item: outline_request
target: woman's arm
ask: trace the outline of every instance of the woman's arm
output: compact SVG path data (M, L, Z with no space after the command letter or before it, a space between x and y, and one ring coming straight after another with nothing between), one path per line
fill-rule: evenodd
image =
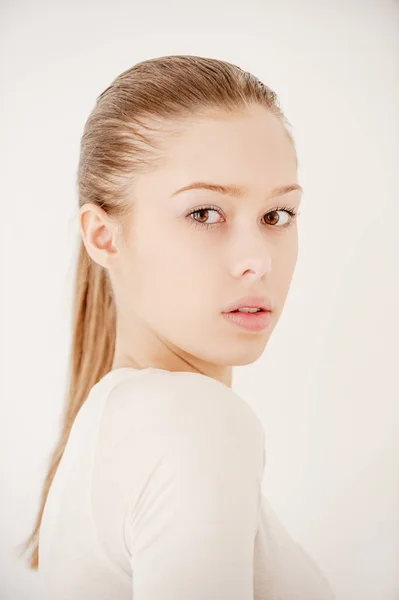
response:
M210 378L197 374L173 374L166 379L162 395L136 403L138 408L145 407L144 413L133 418L134 454L130 456L132 491L124 522L125 539L132 570L132 597L136 600L253 600L253 557L260 502L264 435L261 423L246 403L229 388ZM137 468L138 459L142 464Z

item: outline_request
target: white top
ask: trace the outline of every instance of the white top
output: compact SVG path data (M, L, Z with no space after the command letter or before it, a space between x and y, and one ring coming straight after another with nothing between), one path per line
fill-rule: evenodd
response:
M321 570L285 530L262 493L261 485L265 464L264 430L261 422L249 405L228 386L207 376L191 372L173 372L152 368L140 370L128 367L111 370L92 389L75 419L65 451L49 492L43 515L39 540L39 572L44 596L56 600L329 600L336 598Z

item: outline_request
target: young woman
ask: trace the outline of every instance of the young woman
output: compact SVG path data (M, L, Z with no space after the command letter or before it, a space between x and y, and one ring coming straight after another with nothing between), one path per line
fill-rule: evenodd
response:
M40 571L45 593L54 600L325 600L335 597L320 568L281 525L261 490L265 461L265 442L263 425L247 403L232 390L232 366L254 363L261 355L282 312L298 256L297 217L301 197L294 142L274 92L249 73L225 61L194 56L167 56L143 61L120 75L98 98L83 132L78 176L80 245L76 277L76 296L69 390L59 442L51 459L34 530L24 547L33 549L29 566Z

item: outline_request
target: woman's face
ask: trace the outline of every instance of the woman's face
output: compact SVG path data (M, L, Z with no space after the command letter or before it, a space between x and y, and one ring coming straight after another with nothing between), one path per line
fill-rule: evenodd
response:
M261 355L283 309L297 258L298 236L296 223L286 211L274 212L279 207L287 206L297 212L301 197L300 189L270 198L273 188L297 183L296 154L280 121L264 108L255 105L243 115L194 121L167 148L167 156L163 165L153 172L138 177L132 195L134 209L129 219L126 244L107 262L114 289L118 313L117 337L114 366L121 364L158 367L170 370L196 370L226 380L224 375L231 366L253 363ZM273 306L270 323L265 330L249 332L229 322L222 313L231 302L248 295L269 296ZM194 189L178 193L179 189L194 182L239 186L244 189L240 197L204 189ZM203 207L212 207L191 215Z

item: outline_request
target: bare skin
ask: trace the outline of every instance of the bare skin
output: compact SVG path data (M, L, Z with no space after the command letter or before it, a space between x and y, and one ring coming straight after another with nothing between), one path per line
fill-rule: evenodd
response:
M112 368L131 367L142 369L151 367L172 371L188 371L202 373L232 387L232 366L251 364L261 356L284 307L298 256L298 235L296 219L283 210L276 212L276 207L288 206L297 212L301 201L301 190L294 190L279 196L270 197L274 187L298 183L295 152L280 122L264 108L254 105L244 115L194 120L178 139L168 145L167 160L153 172L138 177L132 195L134 209L127 224L127 238L123 246L119 243L116 224L101 208L91 204L84 205L79 212L81 234L90 257L109 271L115 295L117 314L116 346ZM228 322L222 314L228 304L246 295L266 295L272 300L273 309L269 326L260 332L248 332ZM186 191L171 197L177 189L197 181L238 185L247 189L242 198L202 189ZM198 210L203 206L215 207L189 216L189 212ZM200 223L213 224L207 228ZM283 227L290 220L291 226Z

